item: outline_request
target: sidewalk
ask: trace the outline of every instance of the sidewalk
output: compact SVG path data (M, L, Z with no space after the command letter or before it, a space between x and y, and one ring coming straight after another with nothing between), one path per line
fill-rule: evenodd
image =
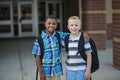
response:
M120 70L114 67L113 64L113 55L112 46L112 42L111 41L107 41L107 49L104 51L100 51L98 52L99 56L100 64L100 69L96 72L92 74L93 79L96 80L120 80Z
M0 80L35 80L35 72L36 68L34 56L31 53L32 46L33 44L33 40L35 39L29 38L24 38L22 39L0 39ZM100 63L100 69L96 72L92 74L92 76L93 80L120 80L120 70L114 67L113 68L112 57L112 45L111 41L108 41L107 44L107 49L104 51L100 51L98 52ZM64 51L61 52L63 52L62 57L63 64L64 74L61 78L61 80L65 80L65 59L66 55Z

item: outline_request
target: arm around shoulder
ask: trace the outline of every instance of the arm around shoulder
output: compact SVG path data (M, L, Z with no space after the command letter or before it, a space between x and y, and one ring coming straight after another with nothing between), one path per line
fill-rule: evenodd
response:
M85 40L89 41L89 37L86 31L82 31L84 39L87 39Z

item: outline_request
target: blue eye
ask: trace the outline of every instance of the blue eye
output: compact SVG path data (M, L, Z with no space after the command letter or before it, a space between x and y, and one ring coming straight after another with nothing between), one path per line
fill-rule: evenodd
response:
M74 26L79 26L77 24Z

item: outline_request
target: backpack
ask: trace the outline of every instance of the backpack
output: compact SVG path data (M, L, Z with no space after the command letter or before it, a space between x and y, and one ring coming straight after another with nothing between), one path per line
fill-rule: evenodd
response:
M36 39L38 40L38 43L41 49L40 49L42 54L40 56L41 63L44 55L44 45L43 40L41 36L42 35L38 36ZM58 40L59 45L59 49L61 53L61 44L59 32L58 34L57 31L55 35ZM36 70L36 80L38 80L38 67ZM33 56L36 58L36 55ZM42 63L41 64L42 66Z
M91 53L92 59L91 72L92 73L99 69L99 62L97 50L96 46L93 40L90 38L89 40L90 46L91 44L92 52ZM76 53L80 53L80 54L83 58L86 62L86 60L87 58L84 52L85 51L84 48L84 38L82 33L78 43L78 52ZM66 36L64 42L65 40L65 49L68 54L68 45L69 39L69 35Z

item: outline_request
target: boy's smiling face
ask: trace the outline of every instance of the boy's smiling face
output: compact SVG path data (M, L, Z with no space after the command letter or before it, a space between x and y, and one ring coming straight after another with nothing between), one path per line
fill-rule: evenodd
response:
M47 19L45 23L46 31L48 34L52 34L55 30L57 27L57 21L54 19L48 18L50 19Z
M79 20L77 19L72 19L68 20L68 27L69 31L73 34L77 34L81 29L81 24Z

